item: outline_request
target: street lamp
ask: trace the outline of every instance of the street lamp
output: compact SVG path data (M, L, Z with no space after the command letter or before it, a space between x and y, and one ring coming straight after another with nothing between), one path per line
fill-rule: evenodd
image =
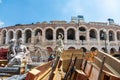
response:
M106 29L103 29L102 32L102 36L105 41L105 51L107 54L107 43L106 42L107 38Z

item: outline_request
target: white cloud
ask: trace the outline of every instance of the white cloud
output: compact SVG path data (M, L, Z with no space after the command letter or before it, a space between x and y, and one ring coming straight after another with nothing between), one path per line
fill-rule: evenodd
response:
M2 0L0 0L0 3L2 3Z
M5 23L1 21L0 22L0 27L3 27Z

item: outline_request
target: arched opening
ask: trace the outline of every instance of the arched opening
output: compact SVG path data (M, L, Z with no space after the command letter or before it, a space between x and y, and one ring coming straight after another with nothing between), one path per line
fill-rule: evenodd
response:
M119 46L118 52L120 55L120 48Z
M2 33L2 44L5 44L6 37L6 33L5 29Z
M79 31L83 32L87 30L83 27L81 27L80 26Z
M109 41L114 41L114 35L113 31L109 31Z
M91 50L92 51L98 50L97 49L96 47L92 47Z
M36 29L35 32L35 36L39 35L38 34L39 32L42 36L42 30L40 29Z
M120 42L120 32L118 30L117 35L117 40L119 40Z
M17 36L16 35L17 40L20 38L22 38L22 31L18 30L16 34Z
M53 40L53 30L52 29L48 29L47 28L46 32L45 36L46 34L46 39L49 40Z
M86 40L85 36L81 35L80 37L79 35L79 40L81 40L82 41L82 45L85 45L83 44L84 42L83 41Z
M116 50L115 48L111 48L110 51L111 56L112 55L115 54Z
M87 49L85 47L81 47L83 50L83 52L87 52Z
M56 35L56 39L58 39L59 32L60 33L62 33L64 35L64 30L62 29L57 29ZM64 36L63 37L64 40Z
M31 30L26 30L25 33L26 40L24 41L27 43L31 43Z
M69 29L67 32L67 39L70 40L75 40L75 30L73 29Z
M34 43L38 44L36 43L39 43L42 39L41 40L42 36L42 32L41 29L37 29L35 30L35 34Z
M78 38L81 40L86 40L86 37L82 35Z
M70 50L74 50L76 48L72 47L67 48Z
M8 35L9 39L8 40L14 39L13 38L13 31L9 31Z
M100 49L103 51L104 53L106 50L104 47Z
M95 30L93 29L91 29L89 33L90 40L91 39L97 39L97 34Z
M102 29L100 32L100 40L104 40L107 39L106 31L105 33Z

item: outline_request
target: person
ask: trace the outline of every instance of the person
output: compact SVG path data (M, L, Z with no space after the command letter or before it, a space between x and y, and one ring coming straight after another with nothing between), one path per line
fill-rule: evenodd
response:
M63 51L64 47L64 44L62 38L63 40L63 34L61 33L59 33L58 38L57 45L55 49L56 53L57 51L57 56L60 56Z
M16 55L13 55L15 56L11 59L7 65L7 66L11 67L9 66L17 65L21 65L22 61L26 56L27 52L27 50L26 46L22 44L22 39L21 37L18 41L18 45L15 47Z
M54 59L55 57L53 53L51 53L48 59L48 61L50 61Z

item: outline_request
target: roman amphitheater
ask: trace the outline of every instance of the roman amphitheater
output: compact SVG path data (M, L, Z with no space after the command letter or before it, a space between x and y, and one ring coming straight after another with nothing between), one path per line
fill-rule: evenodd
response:
M79 17L79 18L72 17L71 19L72 20L68 22L66 21L56 21L58 20L47 22L40 22L29 24L17 24L13 26L8 26L0 29L0 46L1 48L5 48L8 47L9 41L9 40L13 38L16 39L23 38L23 43L28 46L31 50L36 46L38 46L42 48L47 49L50 51L54 51L54 49L56 46L57 37L59 33L62 33L64 36L63 40L64 42L65 48L64 48L65 50L70 49L80 49L81 47L85 50L84 51L96 50L95 49L106 51L105 50L109 53L114 52L119 52L120 50L120 25L115 24L113 20L114 19L108 19L108 21L104 22L85 22L83 17Z

